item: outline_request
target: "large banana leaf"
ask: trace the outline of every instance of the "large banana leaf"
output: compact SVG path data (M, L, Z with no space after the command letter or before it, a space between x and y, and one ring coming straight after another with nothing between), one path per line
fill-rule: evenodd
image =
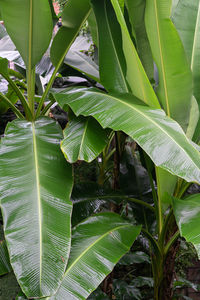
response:
M173 207L176 220L178 226L180 231L181 236L182 236L189 242L193 243L197 251L199 257L200 259L200 194L195 194L183 200L178 199L174 199L173 203Z
M90 4L90 0L68 0L64 8L62 15L62 26L57 33L53 41L51 48L51 58L52 62L55 66L60 65L63 61L68 51L74 40L78 34L82 25L89 15L91 9Z
M107 91L126 93L129 92L129 88L128 83L126 79L126 63L122 47L122 43L121 30L110 1L102 0L103 1L93 0L92 2L93 8L96 18L98 29L98 33L99 43L98 41L100 76L101 82Z
M69 262L62 284L55 295L46 299L55 300L61 300L65 299L76 300L81 300L85 299L90 295L92 291L96 289L103 280L112 270L120 258L129 250L140 231L141 227L139 226L134 226L121 218L119 215L109 212L96 215L85 220L74 228L73 233L71 251Z
M127 67L126 74L126 78L130 87L130 88L134 95L149 105L156 108L160 107L158 100L151 85L145 72L136 50L134 45L132 41L126 24L122 11L118 2L118 0L111 0L114 9L119 23L121 28L122 34L122 45L125 58Z
M193 92L196 99L198 103L200 109L200 87L199 83L200 79L200 41L199 37L200 33L200 1L197 0L190 1L186 0L179 1L173 14L173 21L179 33L181 38L191 67L193 78ZM200 120L198 126L198 127L195 133L194 140L198 140L200 137Z
M5 274L11 271L12 269L10 263L9 256L7 248L6 243L5 241L0 241L0 276Z
M8 33L11 38L15 44L23 59L26 65L33 68L36 64L41 58L48 47L51 39L53 26L51 12L48 0L36 0L38 1L30 0L1 0L0 7L3 20Z
M186 130L188 125L190 110L192 91L192 77L191 73L184 50L184 49L179 36L170 18L172 0L147 0L146 3L145 20L147 33L152 51L154 60L158 69L159 77L159 83L157 93L159 99L168 116L171 117L179 123L186 132Z
M132 31L135 33L136 37L136 41L138 53L145 70L150 80L153 80L154 76L154 72L153 59L149 42L147 36L144 19L145 8L146 2L143 0L136 0L134 1L130 0L126 0L125 3L128 10L129 19L132 26Z
M68 104L77 115L92 116L96 118L104 128L108 127L114 130L121 130L133 138L145 151L151 158L155 164L174 174L183 178L187 181L191 181L200 182L200 153L192 146L179 125L174 121L166 116L163 110L153 110L146 106L141 105L141 101L131 95L110 95L99 92L97 89L77 88L67 89L65 93L55 94L55 97L62 108L66 109Z
M1 176L0 193L1 204L4 222L5 237L7 242L11 263L18 281L24 293L29 297L37 297L50 295L56 291L63 275L68 259L70 240L70 224L72 205L69 199L72 187L72 172L71 167L65 160L59 147L59 143L62 138L62 132L59 126L51 119L43 117L33 123L21 120L16 120L8 124L6 129L5 136L1 141L0 154L0 172Z
M98 122L92 118L85 118L81 116L80 117L76 117L70 120L69 124L64 131L64 139L61 143L61 148L67 160L72 163L76 162L78 160L84 160L90 162L93 160L102 152L108 141L107 135L105 130L100 126Z

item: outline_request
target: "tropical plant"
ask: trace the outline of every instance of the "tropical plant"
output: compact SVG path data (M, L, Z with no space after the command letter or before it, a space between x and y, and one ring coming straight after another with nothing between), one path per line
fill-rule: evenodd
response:
M35 110L35 67L49 46L53 29L52 0L28 1L20 0L20 5L11 0L2 0L0 5L1 15L9 34L26 65L27 83L27 95L23 93L9 77L8 62L5 58L0 60L0 73L10 83L11 87L23 105L25 117L6 95L0 94L0 100L13 109L18 119L8 124L0 147L1 205L4 221L4 231L11 264L24 295L17 298L58 299L86 299L112 269L114 265L130 247L140 231L140 227L134 225L113 213L101 213L84 220L73 229L71 251L70 247L71 239L70 224L72 204L69 200L72 188L72 167L65 161L73 162L78 159L90 161L99 155L105 146L107 140L106 133L101 127L115 130L116 153L120 153L119 145L120 135L122 131L137 143L149 175L154 205L150 204L144 200L120 194L101 196L102 199L121 199L135 203L154 213L157 226L150 230L145 222L141 231L149 239L154 281L154 299L171 299L173 277L168 276L171 270L167 268L171 252L176 251L176 243L179 233L194 244L199 253L199 231L198 227L199 201L199 194L184 198L186 190L194 182L200 185L200 157L198 144L200 136L197 123L199 119L198 101L198 87L193 93L193 83L198 73L194 60L198 55L197 39L199 14L196 15L196 22L190 32L189 41L193 41L191 61L193 66L191 70L179 35L170 18L172 1L148 0L126 1L110 0L88 0L68 0L62 14L63 25L53 39L50 52L51 60L55 69ZM68 51L80 29L90 13L95 13L98 35L100 82L104 89L79 87L67 89L59 93L49 91ZM65 110L69 112L70 122L64 133L64 140L60 127L51 119L44 116L55 100ZM177 11L186 9L181 0L174 7L174 22L182 26ZM103 161L104 167L112 154L107 147ZM188 41L182 37L184 45L187 48ZM196 0L193 11L200 6ZM46 99L48 104L44 106Z

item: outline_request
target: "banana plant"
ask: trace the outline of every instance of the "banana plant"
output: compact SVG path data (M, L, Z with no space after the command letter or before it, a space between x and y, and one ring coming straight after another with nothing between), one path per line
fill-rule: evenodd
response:
M17 119L7 125L4 136L1 140L0 161L1 178L0 191L1 208L3 219L5 241L1 245L1 274L9 272L12 268L22 291L17 298L56 299L70 298L77 299L86 299L90 294L112 270L117 261L129 250L140 231L140 226L134 226L113 213L107 213L96 215L74 228L71 237L71 225L72 203L70 199L73 183L72 165L67 162L60 147L60 143L63 138L63 134L59 125L45 114L54 102L54 98L50 98L49 104L44 107L44 102L49 99L48 94L59 69L62 64L69 49L91 9L88 1L69 1L62 15L64 25L55 36L51 47L52 55L52 61L55 67L53 74L39 103L35 109L35 92L36 66L43 56L49 46L52 37L53 25L52 2L47 0L35 1L21 1L17 3L9 0L0 2L1 15L8 33L24 61L26 68L27 94L22 91L10 77L10 71L8 67L8 59L0 58L0 72L10 86L23 107L22 113L7 95L0 94L0 101L11 108L16 115ZM102 138L96 150L97 156L106 142L106 134L94 119L86 122L81 119L81 124L86 140L91 139L91 128L102 134ZM83 138L80 142L79 156L82 160L81 152L89 151L81 146L85 143ZM71 257L68 264L69 253ZM79 275L84 270L85 274Z
M179 230L175 227L171 230L175 216L182 235L194 243L199 252L199 242L189 237L184 225L190 221L192 225L197 218L193 218L194 207L198 202L192 205L187 219L181 218L185 210L182 198L190 184L194 182L200 185L200 155L198 145L191 141L196 125L192 116L193 108L192 71L186 57L183 45L176 29L171 20L171 0L146 0L146 6L143 0L132 1L104 0L68 0L61 15L63 25L53 39L50 50L51 60L55 69L36 108L35 105L35 67L45 53L51 41L54 18L51 9L51 0L27 1L2 0L0 4L1 17L10 36L26 65L27 94L23 93L9 77L8 64L7 59L1 59L1 73L11 86L24 108L24 115L6 95L0 94L0 99L15 112L17 119L9 124L1 141L0 154L0 172L1 176L0 195L4 226L4 232L11 265L24 295L19 295L17 299L86 299L89 295L111 271L120 257L128 251L142 227L133 225L114 213L105 213L90 217L75 227L71 233L71 220L72 204L70 197L73 184L72 166L66 161L73 162L78 159L92 160L101 152L106 142L106 134L102 127L126 133L142 147L151 183L157 229L152 233L143 226L142 231L152 245L152 267L154 278L154 299L165 299L166 291L165 264L171 249L179 236ZM104 88L69 88L59 93L50 93L53 82L66 56L82 25L91 13L95 15L98 32L98 39L100 82ZM56 100L63 110L72 110L77 117L70 118L70 122L63 135L61 129L57 123L45 115ZM157 191L155 187L152 174L152 163L155 167ZM152 207L140 199L136 199L140 205ZM158 74L158 80L154 80L153 73Z

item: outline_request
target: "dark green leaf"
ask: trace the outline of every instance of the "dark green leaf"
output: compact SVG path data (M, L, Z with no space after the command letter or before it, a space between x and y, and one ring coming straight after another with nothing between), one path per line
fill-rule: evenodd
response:
M5 274L11 272L12 269L10 263L9 256L6 243L5 241L0 241L0 276Z

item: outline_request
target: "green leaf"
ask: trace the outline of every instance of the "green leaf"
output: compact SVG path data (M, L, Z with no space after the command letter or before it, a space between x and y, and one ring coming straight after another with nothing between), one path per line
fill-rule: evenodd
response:
M72 187L72 171L71 166L67 164L61 152L59 143L62 138L62 130L52 119L46 118L41 118L33 123L20 120L16 120L8 124L6 129L5 136L1 141L0 153L1 195L1 204L4 222L5 237L7 242L11 263L18 281L23 291L27 297L37 297L50 295L56 291L63 275L67 264L71 234L70 233L70 225L72 205L69 199Z
M51 59L54 66L60 65L63 61L66 55L74 40L79 32L82 25L87 18L89 14L91 9L89 0L69 0L65 6L62 15L62 26L59 30L54 38L51 48Z
M191 196L190 196L183 200L177 199L175 198L173 201L173 207L174 213L178 227L179 227L180 235L184 237L185 238L187 242L192 242L197 251L198 256L200 259L200 194L195 194Z
M5 241L0 241L0 276L1 276L10 272L11 272L12 269L10 264L8 250L7 251L7 246Z
M55 98L64 110L69 105L76 115L93 116L104 128L108 127L114 130L122 130L136 141L152 159L155 164L174 174L183 178L187 181L194 181L200 183L200 153L194 148L186 137L180 126L174 121L166 116L162 110L154 110L146 106L141 105L139 100L131 95L110 95L99 92L97 89L80 88L69 89L59 94L55 94Z
M199 118L200 116L198 104L194 96L192 97L190 113L189 123L186 134L188 138L192 139L194 135L195 131L195 130L197 127L198 121L200 120ZM200 134L199 131L198 133Z
M179 1L173 14L173 21L179 33L184 46L185 51L191 67L193 78L193 92L196 99L200 109L200 88L199 84L200 76L200 43L199 39L200 29L200 0L189 1L183 0ZM200 137L200 120L193 140L198 140Z
M112 270L117 262L130 248L140 232L141 228L140 226L134 226L124 220L118 215L113 213L107 212L90 217L75 227L73 231L72 244L70 257L68 265L62 284L55 295L46 299L55 300L59 300L68 299L72 300L85 299L90 295L92 291L96 289L103 280Z
M9 76L8 67L8 60L5 58L1 58L0 56L0 74L3 76Z
M87 20L88 22L89 28L92 38L94 44L98 47L98 33L96 20L95 15L93 10L91 10L90 14Z
M158 98L167 114L170 117L177 121L182 127L186 131L188 125L192 92L192 78L191 71L189 67L182 43L178 34L170 18L171 10L171 0L147 0L146 3L145 20L147 33L153 55L154 60L158 69L159 81L157 92Z
M48 0L39 0L35 1L31 0L1 0L1 11L3 20L8 33L11 38L15 44L23 59L26 65L33 68L42 57L49 45L51 39L53 26L52 21L52 17L50 8Z
M156 108L160 108L159 102L149 81L138 55L129 33L125 20L118 2L118 0L111 0L114 9L119 23L121 28L122 34L122 45L127 67L126 74L126 78L130 87L130 88L134 95L149 105Z
M110 1L102 0L103 1L94 0L92 1L93 9L95 14L98 27L98 35L99 41L98 43L100 76L101 82L105 88L105 89L109 91L125 93L129 92L129 87L126 78L126 63L122 47L122 43L121 30Z
M83 160L89 162L93 160L102 152L106 145L108 141L107 135L105 130L92 118L85 118L81 116L77 118L76 117L71 120L68 125L64 131L64 139L61 143L61 149L64 153L65 157L70 163L74 163L78 160Z
M138 53L144 68L147 74L149 79L152 80L154 79L154 72L153 59L149 42L147 36L144 19L145 7L146 3L142 0L136 0L134 1L130 0L126 0L125 3L128 10L129 19L132 26L132 30L136 35L136 41Z
M19 292L19 294L17 296L15 300L27 300L26 296L22 293L24 292Z

